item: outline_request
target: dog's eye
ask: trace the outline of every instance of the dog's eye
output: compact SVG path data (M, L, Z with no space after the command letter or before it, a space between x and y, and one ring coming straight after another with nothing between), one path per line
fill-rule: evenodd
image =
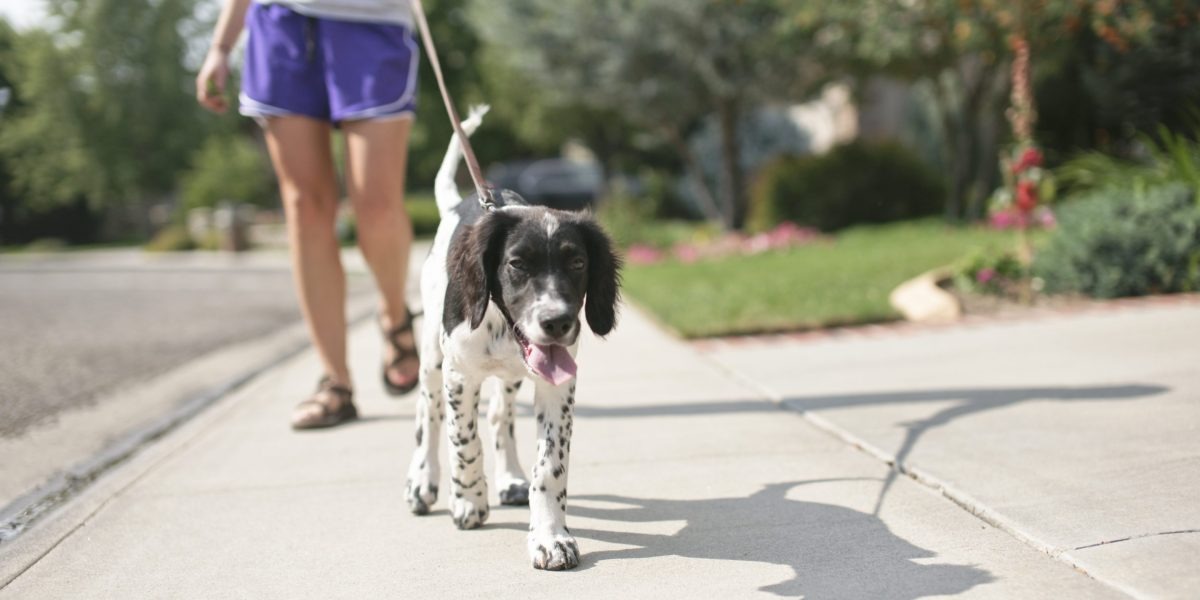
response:
M570 260L569 265L571 269L576 271L584 269L585 265L585 260L581 257L576 257Z
M526 270L526 262L520 259L513 259L508 262L508 266L513 269L518 271L522 271Z

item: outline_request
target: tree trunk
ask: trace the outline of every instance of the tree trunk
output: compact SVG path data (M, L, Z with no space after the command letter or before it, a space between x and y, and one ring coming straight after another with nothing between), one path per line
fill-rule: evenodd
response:
M684 163L684 168L688 179L699 202L701 211L708 220L725 223L724 216L703 176L703 172L690 147L676 128L665 128L663 131L665 136L676 149Z
M740 148L738 130L740 112L737 100L725 100L720 103L718 113L720 123L721 145L721 165L720 194L724 210L726 228L732 230L741 229L746 215L743 190L743 174L740 162Z
M960 218L962 191L961 187L963 163L963 158L959 152L959 145L961 122L955 118L957 110L953 98L953 91L946 89L947 82L940 80L934 83L934 95L938 104L937 112L941 127L941 142L943 157L943 179L946 193L944 217L948 222L956 222Z

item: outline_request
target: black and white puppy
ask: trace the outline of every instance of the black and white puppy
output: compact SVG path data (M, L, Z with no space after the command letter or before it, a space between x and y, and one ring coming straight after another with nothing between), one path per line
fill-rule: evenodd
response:
M601 337L615 328L620 263L607 236L590 216L525 204L513 191L497 194L497 209L485 212L474 196L463 201L454 182L462 151L457 137L452 138L434 187L441 220L431 252L422 270L421 287L426 317L421 336L420 398L417 406L416 451L409 469L406 498L414 514L425 514L436 500L440 475L438 443L444 415L447 421L452 476L450 514L459 529L479 528L488 518L488 497L477 417L482 383L489 377L499 378L501 391L489 402L488 418L497 451L496 476L501 504L529 504L531 508L528 548L534 568L557 570L574 568L580 559L577 545L566 525L567 485L575 393L576 355L581 329L579 316L582 311L591 330ZM513 403L518 390L526 378L533 380L538 438L531 483L519 463L513 436ZM463 125L469 136L479 125L486 108L474 109Z

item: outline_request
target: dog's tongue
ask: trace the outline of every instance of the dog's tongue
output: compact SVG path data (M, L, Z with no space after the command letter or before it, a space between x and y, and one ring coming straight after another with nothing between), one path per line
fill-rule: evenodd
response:
M561 385L577 374L577 365L565 347L560 345L538 345L530 343L526 351L526 362L539 376L555 385Z

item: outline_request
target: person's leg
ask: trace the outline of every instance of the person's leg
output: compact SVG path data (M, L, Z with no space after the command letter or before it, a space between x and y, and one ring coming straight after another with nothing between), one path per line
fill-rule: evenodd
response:
M410 249L413 235L411 222L403 205L408 139L412 123L411 118L402 117L389 119L351 121L342 124L347 150L346 180L348 192L356 215L358 242L363 255L373 274L381 295L380 313L383 326L387 331L406 322L407 310L405 295ZM409 387L416 381L419 366L416 354L409 353L393 367L387 369L386 376L393 385L403 388ZM415 348L414 334L410 331L399 335L402 348ZM385 344L385 360L389 365L393 362L395 350L390 344Z
M337 384L352 388L346 357L345 280L335 228L338 194L330 141L330 124L298 115L268 118L265 128L267 143L277 176L286 217L293 273L302 311L327 376Z

